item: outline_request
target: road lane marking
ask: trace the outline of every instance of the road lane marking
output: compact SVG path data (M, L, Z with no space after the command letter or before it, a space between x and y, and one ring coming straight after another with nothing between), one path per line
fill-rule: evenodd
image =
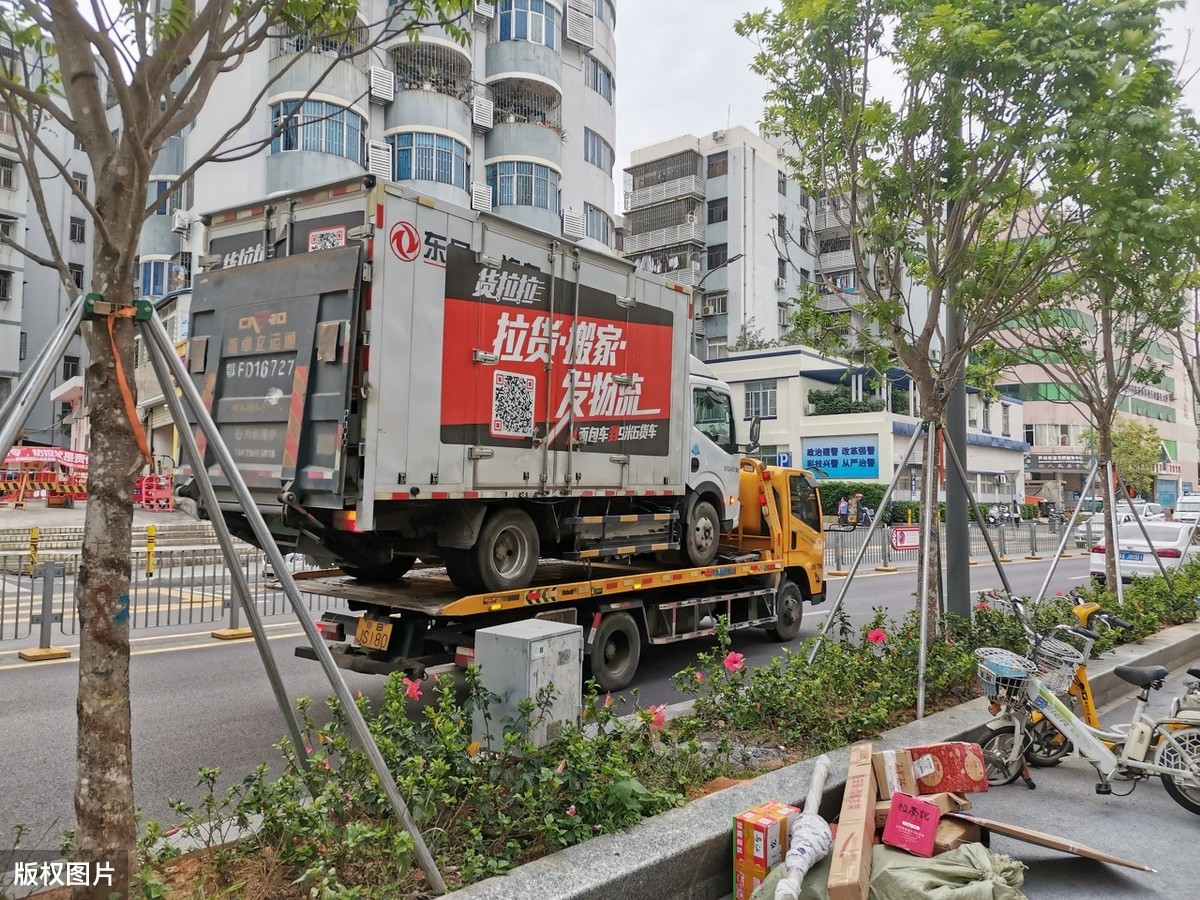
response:
M152 641L159 641L202 636L207 637L214 628L209 628L202 631L189 632L161 635L134 636L130 638L130 645ZM298 624L293 620L284 622L264 623L264 628L275 628L294 627ZM0 657L8 655L15 655L25 648L0 651ZM54 644L69 650L78 650L79 644L77 643L66 645ZM211 624L217 627L222 623L218 621Z
M170 647L162 647L130 651L130 657L146 655L154 655L171 652L227 646L238 646L243 641L222 641L214 639L210 642ZM77 656L58 660L35 661L23 662L16 664L0 665L0 671L30 668L42 666L78 662ZM292 633L282 633L265 636L268 641L305 636L303 630Z

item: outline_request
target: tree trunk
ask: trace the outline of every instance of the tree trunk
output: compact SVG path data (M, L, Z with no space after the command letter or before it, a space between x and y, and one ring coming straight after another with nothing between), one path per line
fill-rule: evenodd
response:
M1106 464L1113 459L1112 428L1103 416L1097 420L1096 434L1100 464L1102 468L1098 476L1104 486L1103 500L1104 514L1105 578L1109 590L1117 592L1117 577L1115 529L1114 521L1117 514L1117 490L1114 477L1110 480L1110 467Z
M91 437L88 489L81 564L76 592L80 624L76 793L76 859L89 863L92 886L73 888L74 900L108 900L114 894L124 897L136 865L129 684L130 564L133 483L143 463L127 410L127 397L133 397L133 323L129 318L114 321L116 342L128 383L122 391L106 320L99 318L84 326L90 359L86 374ZM97 252L94 284L119 286L104 295L106 300L129 302L130 266ZM96 875L110 867L112 875L111 885Z

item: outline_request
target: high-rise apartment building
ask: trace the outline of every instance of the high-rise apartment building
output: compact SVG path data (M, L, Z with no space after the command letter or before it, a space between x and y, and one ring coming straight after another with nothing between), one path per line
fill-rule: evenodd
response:
M686 135L633 151L626 174L623 255L641 267L685 285L699 288L696 299L696 353L709 358L720 358L733 346L781 340L791 328L792 300L807 286L820 280L813 229L816 204L788 175L787 159L779 144L739 125L699 137Z
M11 247L0 244L0 403L7 399L19 374L21 361L27 351L27 339L22 330L24 271L24 257ZM27 199L27 185L15 151L14 122L7 108L0 100L0 234L20 238L24 236Z

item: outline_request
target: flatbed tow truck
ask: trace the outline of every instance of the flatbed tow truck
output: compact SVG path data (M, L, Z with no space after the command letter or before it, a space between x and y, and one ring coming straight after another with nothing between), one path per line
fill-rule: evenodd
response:
M349 613L326 611L318 625L340 667L367 674L401 672L420 679L429 668L450 663L465 665L473 659L474 635L477 629L532 617L584 625L586 667L602 690L620 690L632 682L644 647L714 635L718 617L724 617L730 629L763 628L777 641L792 641L800 631L803 605L825 601L823 529L819 494L813 475L803 470L768 466L749 458L742 460L739 481L741 512L736 530L723 533L717 561L705 567L677 568L631 554L629 564L544 561L528 588L469 595L454 587L442 568L417 568L400 581L383 584L345 577L330 577L327 570L296 576L302 592L346 599ZM299 647L295 654L315 660L313 648Z

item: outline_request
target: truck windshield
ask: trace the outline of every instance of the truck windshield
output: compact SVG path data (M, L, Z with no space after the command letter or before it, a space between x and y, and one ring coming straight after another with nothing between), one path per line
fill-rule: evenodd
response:
M794 517L817 531L821 531L821 524L818 498L816 490L803 475L792 475L790 479L791 511Z
M731 453L736 453L736 436L731 402L729 396L709 389L699 388L693 390L694 406L694 424L704 435L725 451Z

